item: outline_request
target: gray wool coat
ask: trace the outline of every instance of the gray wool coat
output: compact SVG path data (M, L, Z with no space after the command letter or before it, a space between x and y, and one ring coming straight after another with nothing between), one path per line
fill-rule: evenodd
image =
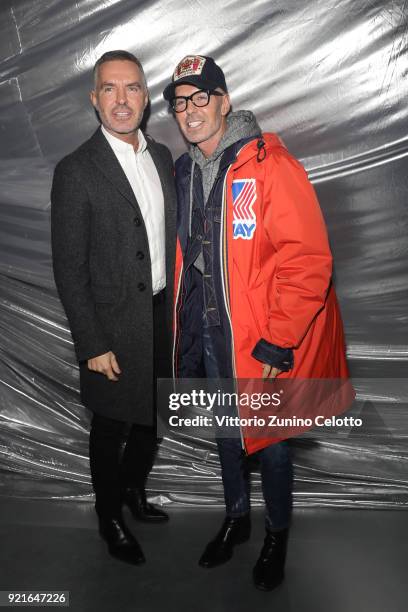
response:
M72 153L59 162L55 170L51 196L51 228L54 275L59 295L68 319L80 368L80 386L82 403L96 413L130 423L151 424L153 413L153 319L151 266L147 234L142 214L131 187L109 144L99 128L90 139ZM166 246L166 327L159 331L169 352L164 356L170 367L170 341L176 232L176 200L172 157L167 148L147 137L147 145L158 172L164 193ZM116 354L122 372L117 383L110 381L102 374L88 370L87 360L111 350Z

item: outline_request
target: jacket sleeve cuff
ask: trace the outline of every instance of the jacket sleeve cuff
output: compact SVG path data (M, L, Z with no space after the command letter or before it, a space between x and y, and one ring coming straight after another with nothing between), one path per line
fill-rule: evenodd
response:
M101 339L91 341L82 340L79 342L74 342L74 346L78 362L82 362L107 353L112 350L111 345L101 338Z
M282 371L288 371L293 368L294 359L292 349L288 348L282 348L269 342L262 338L261 338L255 346L251 354L257 360L277 368Z

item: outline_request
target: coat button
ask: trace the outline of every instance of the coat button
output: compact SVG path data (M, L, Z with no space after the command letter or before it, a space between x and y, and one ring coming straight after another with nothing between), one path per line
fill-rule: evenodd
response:
M144 258L144 253L142 251L138 251L136 254L136 258L140 260L143 260Z
M140 292L144 291L146 289L146 285L142 282L139 282L137 286Z
M135 226L138 227L141 225L141 221L139 217L135 217L133 221Z

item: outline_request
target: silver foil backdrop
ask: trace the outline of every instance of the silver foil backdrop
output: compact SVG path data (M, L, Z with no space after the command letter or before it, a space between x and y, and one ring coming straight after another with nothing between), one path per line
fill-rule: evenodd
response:
M335 279L346 330L349 361L359 398L352 411L364 418L363 428L309 435L292 440L296 469L295 503L304 506L320 505L404 508L408 503L408 423L406 374L408 355L408 268L407 1L289 0L231 2L106 0L3 0L0 6L0 462L0 494L17 496L92 499L86 442L90 414L79 404L77 367L67 323L53 283L49 238L49 193L54 164L91 135L98 123L88 100L93 62L105 51L124 47L142 59L150 86L151 110L146 131L169 146L175 158L186 148L160 94L179 59L190 52L214 56L225 70L234 108L254 111L263 130L278 132L291 152L302 161L315 185L328 226L335 263ZM149 482L150 495L166 503L193 505L219 505L223 502L219 468L214 444L176 434L165 438ZM258 473L253 474L253 504L262 499Z

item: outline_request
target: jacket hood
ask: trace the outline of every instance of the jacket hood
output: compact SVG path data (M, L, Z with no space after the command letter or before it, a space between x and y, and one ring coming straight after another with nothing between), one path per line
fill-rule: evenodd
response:
M241 111L231 112L227 118L227 128L215 150L209 157L205 157L197 145L190 145L189 150L190 158L202 168L205 165L215 161L221 156L228 147L242 139L253 137L259 137L261 134L261 130L252 111L242 110Z
M278 135L274 133L262 133L259 137L244 145L239 154L239 159L235 162L240 166L254 156L258 157L260 162L264 160L265 155L275 150L283 150L287 151L286 147Z

